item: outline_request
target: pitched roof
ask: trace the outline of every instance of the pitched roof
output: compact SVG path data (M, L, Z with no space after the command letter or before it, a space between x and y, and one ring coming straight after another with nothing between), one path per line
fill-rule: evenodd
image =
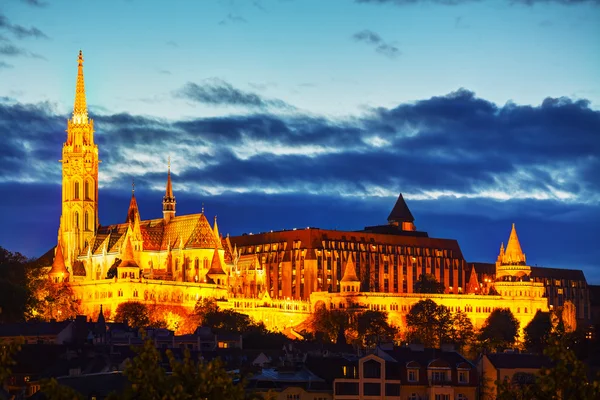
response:
M133 268L139 268L139 266L135 260L134 257L133 250L131 242L130 237L127 237L123 256L123 260L118 267L122 268L126 267Z
M225 275L225 273L222 267L221 261L218 253L218 249L216 247L215 249L211 264L211 266L207 274L208 275L213 275L218 274Z
M60 240L56 248L56 253L52 266L51 270L49 271L49 275L56 274L69 274L65 266L61 242L60 244Z
M534 266L535 267L531 267L531 271L530 278L541 278L562 279L578 281L582 281L586 282L585 276L582 270L568 269L550 268Z
M414 218L407 205L401 193L400 193L398 198L393 208L388 217L388 222L414 222Z
M512 369L518 368L537 369L543 367L547 367L552 365L551 359L543 355L516 353L493 353L486 355L495 368Z
M57 335L73 322L71 321L63 321L61 322L28 322L16 323L0 324L0 337L25 336L23 337L38 336Z
M518 237L516 231L515 224L513 223L509 239L505 250L501 260L503 265L526 264L526 258L521 248Z

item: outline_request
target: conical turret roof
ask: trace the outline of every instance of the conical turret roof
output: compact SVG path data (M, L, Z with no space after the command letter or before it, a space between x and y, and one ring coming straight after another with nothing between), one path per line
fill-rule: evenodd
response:
M51 270L49 271L49 275L57 275L61 274L66 275L70 275L65 265L61 242L59 241L56 248L56 252L52 266Z
M414 222L414 218L407 205L404 199L402 194L400 193L398 198L393 208L388 217L388 222Z
M134 191L135 191L134 186L134 184L132 184L132 196L130 202L129 208L128 209L126 222L133 223L131 224L135 223L136 217L139 219L140 217L137 202Z
M352 257L350 256L347 261L346 264L344 274L341 280L341 282L360 282L360 281L356 274L356 270L354 262L352 261Z
M140 268L134 258L133 248L130 239L129 235L126 239L124 252L123 253L123 260L119 266L119 267L123 268L124 267L129 267Z
M506 265L525 265L526 261L525 255L522 250L516 231L515 224L513 223L509 239L505 250L502 259L502 263Z
M218 251L218 249L215 245L215 250L213 256L210 269L209 270L207 274L208 275L215 275L219 274L222 275L226 275L222 267L222 265Z

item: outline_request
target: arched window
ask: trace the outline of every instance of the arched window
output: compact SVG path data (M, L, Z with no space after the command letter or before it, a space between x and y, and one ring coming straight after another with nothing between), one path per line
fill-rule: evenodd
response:
M87 210L84 215L84 228L87 232L89 229L89 213Z
M176 259L175 264L175 270L177 271L179 268L179 259Z
M77 211L75 211L74 216L74 227L77 228L79 227L79 212Z
M79 192L80 186L79 188L79 183L80 182L76 181L74 183L74 199L79 199Z
M90 186L89 181L86 181L84 185L84 189L85 199L88 200L90 199Z
M196 270L199 269L199 260L200 259L196 258L195 257L194 266Z
M209 268L208 263L208 258L205 257L203 261L203 267L204 269L208 269Z

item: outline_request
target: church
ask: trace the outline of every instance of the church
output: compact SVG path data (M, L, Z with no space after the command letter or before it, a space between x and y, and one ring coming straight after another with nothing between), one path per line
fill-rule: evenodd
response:
M162 218L145 220L140 217L134 190L123 222L110 225L100 225L98 213L98 184L99 150L94 141L94 122L88 117L83 67L83 54L79 52L74 111L67 124L67 137L62 150L62 208L54 260L48 277L56 283L69 282L86 315L97 315L101 308L109 320L120 303L131 301L180 307L191 311L199 298L217 298L220 307L234 309L262 321L271 329L294 327L305 321L317 307L387 311L390 322L401 327L411 306L420 300L430 298L454 311L466 311L476 327L480 326L493 309L509 307L524 328L538 310L549 310L547 284L531 279L532 267L527 266L514 224L506 248L502 247L493 271L483 264L467 264L457 240L433 238L416 228L412 214L401 193L388 218L387 224L371 226L355 231L341 231L315 228L297 229L229 237L220 235L216 217L211 225L203 210L198 214L177 215L170 166L166 170ZM415 294L415 283L422 274L432 274L445 288L445 294ZM587 283L578 283L587 297Z

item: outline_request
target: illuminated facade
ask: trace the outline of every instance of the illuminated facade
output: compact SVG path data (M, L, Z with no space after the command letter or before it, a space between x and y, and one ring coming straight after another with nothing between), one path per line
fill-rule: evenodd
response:
M149 304L180 307L191 311L199 298L218 298L220 307L234 309L263 322L270 328L281 329L302 325L316 308L362 310L367 309L387 311L392 324L403 326L410 307L419 300L430 298L454 311L465 311L479 327L493 309L509 307L524 327L538 310L549 310L543 284L531 280L532 267L527 266L514 226L506 249L501 250L492 281L467 264L456 240L434 238L416 229L413 216L401 194L390 214L387 224L367 227L359 231L342 231L313 228L224 237L219 233L216 216L211 226L203 210L197 214L177 215L169 163L167 170L162 218L147 220L141 218L133 190L124 223L100 226L98 218L98 147L94 144L93 123L87 113L83 72L83 55L79 53L74 114L69 121L62 159L63 171L62 211L55 260L48 276L55 282L69 281L75 293L81 299L84 314L97 316L101 306L109 319L120 303L135 300ZM421 274L433 274L447 288L444 294L415 294L415 283ZM484 295L491 284L499 291L498 295Z

